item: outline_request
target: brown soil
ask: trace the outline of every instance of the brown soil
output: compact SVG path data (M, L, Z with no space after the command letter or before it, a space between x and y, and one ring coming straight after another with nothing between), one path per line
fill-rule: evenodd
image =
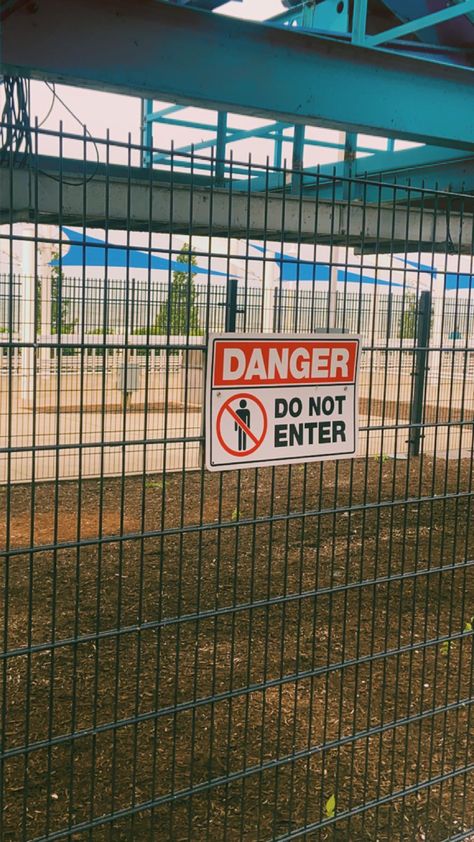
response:
M446 646L437 639L460 634L474 611L474 581L467 559L474 559L474 543L471 463L425 460L367 460L216 475L194 473L119 479L16 487L0 493L0 542L10 550L3 560L7 597L7 658L0 676L5 752L2 842L39 838L231 842L276 839L326 818L327 800L336 796L336 822L299 837L310 840L407 840L440 842L474 826L474 781L462 770L474 761L468 745L473 729L471 710L473 675L472 638L469 632ZM136 805L136 814L80 832L81 823ZM157 800L154 812L139 806ZM70 834L58 833L67 826L80 826Z

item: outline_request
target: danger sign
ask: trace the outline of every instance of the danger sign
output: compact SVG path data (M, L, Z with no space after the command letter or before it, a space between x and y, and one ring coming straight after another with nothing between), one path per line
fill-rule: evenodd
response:
M258 334L254 335L219 334L210 336L206 390L206 465L210 471L353 457L357 447L358 422L357 411L357 380L360 351L360 338L344 335L298 336Z

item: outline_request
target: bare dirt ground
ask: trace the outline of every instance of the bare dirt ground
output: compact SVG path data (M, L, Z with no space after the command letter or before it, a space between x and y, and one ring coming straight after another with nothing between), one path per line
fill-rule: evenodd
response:
M471 633L461 634L474 613L473 568L464 562L474 559L472 461L374 459L218 475L193 473L22 486L0 490L0 543L10 551L2 560L5 592L6 657L0 668L4 762L1 842L48 837L78 840L251 841L285 838L300 827L327 819L328 800L335 796L335 822L299 837L311 840L407 840L441 842L474 826L474 780L464 771L472 762L473 657ZM81 823L133 806L137 812L81 833ZM63 837L59 831L70 825L76 829ZM141 807L156 800L154 811Z

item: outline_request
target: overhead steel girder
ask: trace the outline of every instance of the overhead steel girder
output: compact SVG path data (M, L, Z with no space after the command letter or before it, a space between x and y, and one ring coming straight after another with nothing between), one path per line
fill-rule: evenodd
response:
M464 168L468 172L474 161L474 156L458 149L450 149L439 147L422 146L389 153L384 151L376 152L372 156L358 158L353 161L350 171L352 177L359 178L367 178L390 175L400 183L398 179L415 180L430 179L432 184L438 179L440 189L443 189L440 183L449 184L444 175L450 169L461 173ZM343 175L344 171L340 164L335 164L336 175Z
M465 154L459 150L454 150L438 147L419 147L399 151L394 153L378 152L371 156L355 159L349 172L352 178L370 182L383 182L387 184L396 184L399 188L407 187L459 193L469 193L474 191L474 156ZM348 174L340 163L331 166L324 165L320 168L319 177L326 175L342 179ZM391 200L402 201L406 200L406 194L400 189L397 196L393 196L393 188L389 188ZM382 201L380 191L376 191L374 201ZM367 197L367 187L362 191Z
M35 4L12 14L3 25L2 72L131 94L293 122L421 141L455 148L474 149L474 71L430 62L380 50L373 50L313 34L265 25L148 0L40 0Z
M352 178L389 184L395 184L399 187L421 188L458 193L470 193L474 191L474 156L463 153L459 150L431 147L421 147L392 153L376 152L373 156L356 159L353 163L350 173ZM347 175L340 163L332 167L326 166L320 167L320 176L324 174L339 177ZM402 202L406 198L400 189L397 199ZM381 200L379 195L376 201Z
M445 252L451 239L459 251L472 254L473 216L453 210L448 219L444 213L403 207L372 207L358 203L337 202L276 195L234 193L232 189L165 182L156 171L115 165L106 165L40 156L33 169L0 167L0 224L33 221L39 224L74 225L103 228L182 233L190 234L190 218L194 235L255 238L268 240L305 242L352 246L367 251L395 250L400 251L421 250Z
M370 185L364 188L361 182L382 181L388 185L395 184L399 187L424 188L443 191L448 190L455 192L474 192L474 157L462 151L436 147L423 146L394 152L376 152L372 155L355 159L348 171L346 162L338 162L305 169L303 173L303 189L309 192L317 190L320 195L334 196L340 199L343 191L343 180L349 176L352 180L351 194L357 190L369 201L381 201L381 193L375 188L370 193ZM264 176L254 177L251 182L251 189L256 192L266 190L278 191L286 188L287 177L285 173L271 172ZM385 193L388 197L387 201L404 201L408 196L400 190L397 196L390 186ZM247 183L236 180L232 184L235 190L248 190ZM335 189L334 178L338 182ZM325 181L328 176L331 182Z

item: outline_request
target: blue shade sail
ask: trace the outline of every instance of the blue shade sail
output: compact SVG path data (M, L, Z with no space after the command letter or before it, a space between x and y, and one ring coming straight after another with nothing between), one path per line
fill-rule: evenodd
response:
M389 280L386 280L364 275L356 272L350 272L345 269L338 270L337 276L338 282L348 283L367 284L371 285L384 286L392 288L396 287L403 288L403 284Z
M443 272L444 280L444 286L446 290L459 290L464 289L468 290L474 288L474 276L468 273L456 272ZM422 272L430 274L435 278L438 276L438 271L435 267L413 261L403 258L396 258L404 263L413 267Z
M280 269L280 282L330 282L330 265L328 264L304 260L278 252L273 252L275 261ZM346 269L338 269L337 276L338 282L364 284L393 287L403 287L403 285L389 280L383 280L356 272L351 272ZM253 248L265 254L266 249L252 243Z
M107 243L101 239L77 232L67 227L62 227L62 232L67 236L71 243L69 250L62 257L61 261L56 259L50 262L50 266L72 267L80 266L154 270L186 272L186 264L147 252L115 244ZM192 274L227 277L227 273L196 266L192 266Z

